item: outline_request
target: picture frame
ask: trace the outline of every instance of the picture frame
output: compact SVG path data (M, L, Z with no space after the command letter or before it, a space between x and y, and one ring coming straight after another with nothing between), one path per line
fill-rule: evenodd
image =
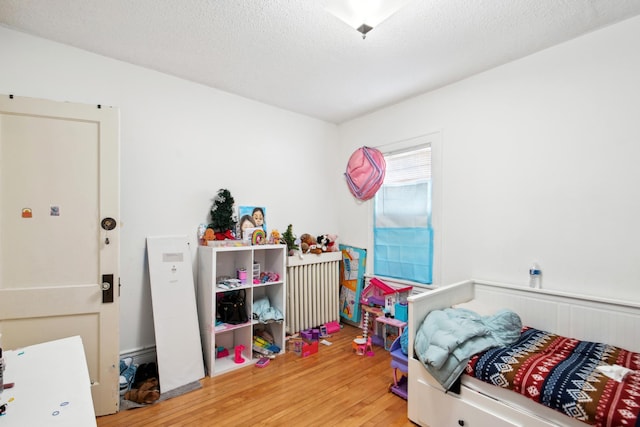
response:
M260 206L238 206L238 235L241 240L251 240L251 234L249 233L244 233L243 230L252 229L249 231L253 232L255 228L262 228L266 235L267 231L266 218L266 207ZM243 234L248 234L247 237Z

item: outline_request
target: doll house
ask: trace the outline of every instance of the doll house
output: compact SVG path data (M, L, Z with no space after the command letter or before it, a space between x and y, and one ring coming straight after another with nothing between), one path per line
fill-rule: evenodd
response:
M373 344L387 348L385 337L398 336L401 332L401 328L397 328L395 332L389 331L389 321L395 318L397 307L406 307L406 301L412 290L411 286L400 288L395 288L376 278L371 278L369 283L362 292L360 302L363 313L369 313L369 321L365 323L361 321L361 327L367 331L372 340ZM403 328L407 318L401 319ZM378 319L383 320L388 321L378 321Z
M387 295L390 295L396 291L391 287L382 281L376 278L372 278L369 282L368 286L363 289L361 296L361 304L366 305L372 306L385 307L385 300Z
M396 304L406 304L408 296L410 296L413 288L409 286L401 288L396 288L391 286L376 278L372 278L369 282L369 285L362 291L360 303L364 306L379 307L383 309L384 313L388 313L393 317L395 317Z

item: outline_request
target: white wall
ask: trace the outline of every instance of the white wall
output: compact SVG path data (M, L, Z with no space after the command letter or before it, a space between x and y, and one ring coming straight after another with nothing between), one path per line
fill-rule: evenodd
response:
M443 194L440 229L435 231L442 244L442 257L439 266L443 284L471 277L527 285L529 265L535 260L542 267L544 288L636 301L640 302L640 167L640 52L640 18L634 18L446 87L349 122L339 127L341 162L345 162L350 152L360 145L375 146L441 130L442 142ZM354 203L346 197L340 201L343 238L356 245L367 245L368 225L362 218L369 206Z
M329 163L333 155L336 136L336 126L189 82L0 27L0 94L6 94L118 107L121 118L121 352L155 344L150 291L145 254L145 237L161 235L188 235L191 243L194 263L197 225L207 222L212 198L220 188L229 188L238 205L258 205L267 207L267 226L284 232L290 222L298 235L307 232L314 234L338 233L338 219L334 201L334 190L321 170L321 165Z

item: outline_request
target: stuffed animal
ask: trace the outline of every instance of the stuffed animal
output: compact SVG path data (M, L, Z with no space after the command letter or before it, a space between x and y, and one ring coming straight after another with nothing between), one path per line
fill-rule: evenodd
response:
M308 233L305 233L300 236L301 242L300 248L301 246L302 253L311 253L318 254L322 253L322 249L317 245L317 239Z
M340 251L338 241L338 236L335 234L327 234L328 240L329 238L329 242L327 245L327 251L330 252L338 252Z
M160 397L157 366L155 362L141 364L136 370L133 384L130 390L125 393L124 398L137 403L149 404L157 401Z
M307 233L303 233L300 237L300 248L303 254L304 253L308 253L310 249L311 246L316 244L315 240L311 235Z
M280 242L282 238L278 230L277 229L273 229L271 232L270 237L270 243L273 244L280 244Z
M132 389L126 392L124 398L131 401L138 403L144 404L148 404L152 403L156 401L160 398L160 393L158 389L158 378L150 378L146 380L135 389Z
M323 252L335 252L339 251L337 240L337 235L333 234L324 234L317 237L317 243Z
M203 245L207 246L209 241L217 240L216 239L216 238L214 230L210 228L207 228L204 233L203 240Z
M327 246L330 242L327 234L325 234L317 236L316 241L317 239L317 244L323 252L327 252L328 246Z

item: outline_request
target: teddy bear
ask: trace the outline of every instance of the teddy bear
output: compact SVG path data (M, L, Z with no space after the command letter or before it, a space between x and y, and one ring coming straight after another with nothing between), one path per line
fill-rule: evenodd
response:
M311 253L318 254L322 253L322 249L317 245L317 239L308 233L305 233L300 236L301 242L300 246L303 253Z
M269 240L270 245L271 244L280 244L282 237L278 230L277 229L273 229L271 232Z
M156 401L160 398L160 393L158 389L158 378L148 378L141 384L137 388L133 388L125 393L124 398L131 401L138 403L144 404L148 404L152 403Z
M135 373L134 380L130 390L125 393L124 398L137 403L148 404L155 402L160 398L158 375L157 366L155 362L144 363L137 367Z
M217 240L216 239L216 238L214 230L210 228L207 228L204 233L203 238L203 245L207 246L209 241Z

